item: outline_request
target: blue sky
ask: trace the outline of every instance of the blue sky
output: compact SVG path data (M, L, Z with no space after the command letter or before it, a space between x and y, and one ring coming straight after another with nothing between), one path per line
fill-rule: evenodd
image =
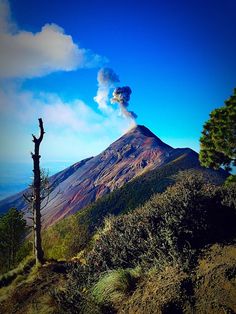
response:
M123 117L117 105L113 105L108 102L109 112L101 111L94 99L98 89L97 73L100 68L105 66L113 69L119 77L121 86L129 85L132 90L129 108L138 115L137 122L148 127L165 142L174 147L190 147L198 151L202 126L209 116L211 110L222 105L236 86L236 43L235 39L236 27L236 0L214 1L209 0L181 1L96 1L64 1L0 0L0 31L0 73L1 147L0 162L13 161L31 162L29 153L32 148L31 133L37 131L37 117L43 116L46 132L42 148L42 155L45 161L58 161L75 162L83 158L97 154L133 125L132 121Z

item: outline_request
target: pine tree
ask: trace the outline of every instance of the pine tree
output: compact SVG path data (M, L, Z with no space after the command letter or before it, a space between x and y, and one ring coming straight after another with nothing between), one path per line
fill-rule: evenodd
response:
M27 230L26 221L23 217L23 213L19 211L15 208L11 208L7 213L0 218L0 270L8 270L15 266L17 253L21 246L25 237Z
M234 89L234 94L226 102L225 100L225 105L219 108L212 111L210 115L210 119L205 123L200 140L200 156L199 154L200 161L203 166L218 169L222 166L227 170L231 170L231 167L236 165L236 89Z

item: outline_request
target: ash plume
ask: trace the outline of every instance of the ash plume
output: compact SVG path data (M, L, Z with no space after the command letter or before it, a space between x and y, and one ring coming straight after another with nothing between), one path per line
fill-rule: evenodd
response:
M94 101L98 103L98 106L100 110L105 111L109 111L110 108L109 108L107 104L109 99L109 93L112 88L114 88L114 84L118 82L119 82L119 78L117 74L110 68L103 68L101 69L100 69L97 76L98 86L97 94L94 98Z
M132 92L130 87L129 86L126 86L122 87L117 87L113 92L113 98L111 99L111 103L118 103L120 107L122 113L125 117L130 118L134 120L138 117L137 116L133 111L129 111L127 108L129 105L130 96Z

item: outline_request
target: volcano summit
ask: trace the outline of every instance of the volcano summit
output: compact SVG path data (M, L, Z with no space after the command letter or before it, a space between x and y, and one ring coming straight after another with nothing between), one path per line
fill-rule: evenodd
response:
M183 155L188 154L190 159L194 162L195 168L199 168L198 154L189 148L175 149L163 142L147 128L145 126L137 125L113 143L105 150L97 156L85 159L50 177L50 181L53 188L47 205L42 209L43 222L44 226L48 226L65 217L76 212L87 205L113 190L121 187L126 183L148 171L159 168ZM0 212L6 211L11 207L16 207L21 210L26 210L26 205L23 199L23 191L0 202Z

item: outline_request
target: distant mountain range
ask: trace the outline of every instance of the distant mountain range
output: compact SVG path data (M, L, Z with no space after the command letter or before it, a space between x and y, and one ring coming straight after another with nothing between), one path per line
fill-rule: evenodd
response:
M160 169L166 165L187 155L187 162L191 164L191 168L201 168L198 159L198 154L189 148L179 148L175 149L163 142L147 128L144 126L138 125L132 129L112 144L100 154L94 157L88 158L77 163L50 177L52 189L48 203L42 210L43 219L45 227L51 225L65 217L74 213L105 195L120 188L128 182L141 175L155 169ZM23 198L23 191L0 201L0 212L4 212L11 207L16 207L20 210L26 211L26 205ZM212 172L221 182L226 178L227 172L223 171ZM188 168L187 163L185 168L184 169Z

